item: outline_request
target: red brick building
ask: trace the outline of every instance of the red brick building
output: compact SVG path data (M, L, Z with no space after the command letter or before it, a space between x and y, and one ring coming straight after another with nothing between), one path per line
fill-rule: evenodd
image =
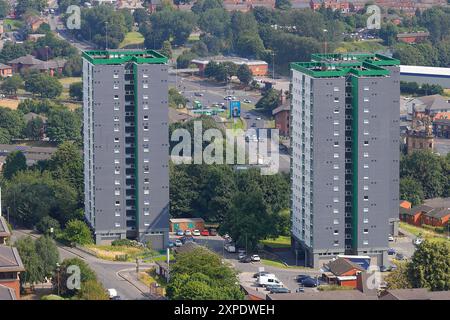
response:
M0 245L0 285L6 287L11 288L15 293L16 299L20 299L20 285L19 276L20 272L25 271L23 264L16 248L2 245Z
M357 288L358 282L358 275L366 270L358 265L344 258L338 258L330 262L325 266L328 270L327 272L323 273L322 278L330 284L335 284L348 287Z
M200 231L205 229L205 223L203 219L201 218L180 218L178 219L170 219L170 232L175 232L178 230L196 230L194 229L200 230Z
M310 0L310 5L311 9L315 11L320 9L321 7L330 8L334 11L338 10L342 12L343 13L348 13L352 11L352 6L350 2L341 0Z
M272 111L275 121L275 126L279 131L280 135L288 137L290 134L290 105L288 104L284 104L277 108Z
M430 35L429 32L414 32L410 33L399 33L397 36L398 41L411 44L416 43L424 42L429 36Z

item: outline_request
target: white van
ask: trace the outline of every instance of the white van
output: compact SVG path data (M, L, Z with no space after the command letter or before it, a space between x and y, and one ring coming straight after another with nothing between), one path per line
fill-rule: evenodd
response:
M281 281L277 279L275 275L270 273L268 274L263 274L260 276L258 278L257 282L259 286L265 287L269 285L271 286L282 287L284 286L282 282Z

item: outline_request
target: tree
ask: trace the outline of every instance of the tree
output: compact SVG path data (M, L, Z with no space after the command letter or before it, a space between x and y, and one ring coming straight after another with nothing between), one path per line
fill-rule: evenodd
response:
M0 107L0 128L3 128L8 131L10 136L13 138L20 138L22 133L25 126L25 121L23 115L20 111L7 108Z
M262 98L257 102L255 106L257 109L261 109L267 113L271 113L276 108L280 105L280 92L274 89L268 89L264 94Z
M4 18L8 15L10 10L10 6L9 2L8 2L4 0L0 0L0 18Z
M19 74L15 74L12 76L7 78L2 82L0 87L1 91L7 94L16 94L18 89L20 89L23 85L23 81Z
M169 190L170 194L170 211L171 217L187 217L191 216L194 211L193 205L193 201L198 197L198 193L193 189L192 179L185 171L181 169L181 166L176 166L171 163L169 172L170 174L170 186Z
M252 81L253 77L253 75L250 69L246 64L242 64L239 68L237 72L237 76L241 83L247 85Z
M70 220L66 225L65 229L62 235L63 239L69 243L74 243L82 245L90 244L93 242L92 237L91 231L87 225L83 221L77 220Z
M276 0L275 3L275 8L282 10L287 10L291 8L292 6L291 2L288 0Z
M409 280L407 272L408 270L408 262L398 262L396 265L397 268L391 272L386 276L385 280L389 289L405 289L412 288L412 286Z
M189 50L184 50L181 55L178 56L177 61L177 68L180 69L188 68L192 60L196 58L196 56L193 52Z
M83 83L81 82L76 82L69 85L69 93L70 97L79 101L82 101L83 99Z
M78 298L82 300L109 300L109 297L104 287L97 281L93 280L89 280L82 283L81 288L78 294L77 295Z
M237 283L237 277L235 271L222 261L220 256L203 247L199 247L189 252L179 253L176 256L176 262L172 265L171 274L171 280L168 285L167 290L167 296L173 300L202 300L206 299L227 300L242 300L244 296Z
M20 273L20 281L22 285L28 283L32 284L41 282L44 280L45 274L43 273L42 262L36 250L35 241L29 236L18 239L15 243L15 246L17 249L21 259L24 265L25 271Z
M46 235L50 235L54 234L55 235L59 234L60 230L61 230L60 223L55 219L49 216L43 216L36 225L36 229L42 233ZM53 232L51 231L53 228Z
M47 5L47 1L43 0L18 0L17 3L15 10L16 14L20 16L22 15L28 11L33 10L39 12L43 11L44 9Z
M63 74L68 77L77 77L81 76L82 72L82 58L78 55L73 55L68 58L67 61L64 66L63 70Z
M34 94L38 94L42 97L51 98L55 98L61 95L63 88L61 84L58 79L47 74L43 73L35 73L28 76L25 80L25 90Z
M17 172L22 171L27 169L26 157L25 156L21 151L13 151L7 155L3 168L2 173L3 171L3 177L9 180L14 176Z
M181 104L181 106L185 107L187 103L187 99L181 94L178 92L176 88L170 88L169 91L169 106L173 108L178 108Z
M277 231L274 227L276 224L276 217L270 213L267 207L264 203L262 192L253 185L252 189L248 189L247 192L238 192L233 199L232 205L220 228L221 233L228 233L234 240L238 246L245 247L249 252L257 248L259 241L268 238L273 238L278 236Z
M43 133L44 129L44 123L41 117L37 117L30 119L27 123L24 132L24 133L26 137L32 140L39 140L41 137Z
M172 47L170 41L166 40L167 41L164 41L161 49L160 52L162 54L166 57L170 59L172 58Z
M47 124L47 134L51 141L54 141L60 143L67 141L81 141L81 118L76 112L65 109L61 110L52 110L49 112Z
M409 265L408 274L411 284L417 288L428 288L434 291L443 291L450 290L450 247L449 243L424 241L423 243L419 245L414 254Z
M35 250L41 261L41 266L42 270L41 271L44 276L50 277L53 273L54 270L59 260L59 253L56 245L53 239L49 237L44 235L39 238L35 241Z
M422 203L424 199L424 196L421 183L418 182L412 178L406 177L408 178L404 178L400 179L400 198L407 201L411 202L412 206L416 206Z

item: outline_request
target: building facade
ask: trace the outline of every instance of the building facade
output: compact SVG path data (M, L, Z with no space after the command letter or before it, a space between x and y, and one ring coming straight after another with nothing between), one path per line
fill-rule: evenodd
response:
M88 51L83 53L84 126L85 216L95 233L95 239L97 243L109 242L118 239L128 238L146 242L151 241L153 249L162 249L168 245L169 216L168 137L168 81L167 58L154 51L146 50L136 50L130 51L112 50L110 51Z
M313 55L313 61L304 63L293 63L291 84L292 98L291 133L291 199L293 243L295 250L303 251L307 265L317 267L339 254L369 255L374 263L381 265L387 261L388 238L398 221L399 185L399 102L400 96L399 61L380 55L354 54L331 54L327 55Z

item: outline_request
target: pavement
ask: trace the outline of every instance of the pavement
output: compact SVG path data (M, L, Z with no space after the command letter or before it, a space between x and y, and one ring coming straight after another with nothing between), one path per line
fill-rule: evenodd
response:
M139 281L135 278L127 276L131 270L135 270L136 264L127 262L118 262L108 261L97 258L78 249L57 244L61 260L77 257L85 261L95 272L99 280L106 289L113 288L117 290L119 296L124 300L143 300L154 299L148 293L148 288L144 289ZM20 230L13 230L11 239L13 243L18 239L25 236L30 236L36 238L41 236L29 230L18 229ZM153 266L153 264L140 264L141 268L147 268Z

